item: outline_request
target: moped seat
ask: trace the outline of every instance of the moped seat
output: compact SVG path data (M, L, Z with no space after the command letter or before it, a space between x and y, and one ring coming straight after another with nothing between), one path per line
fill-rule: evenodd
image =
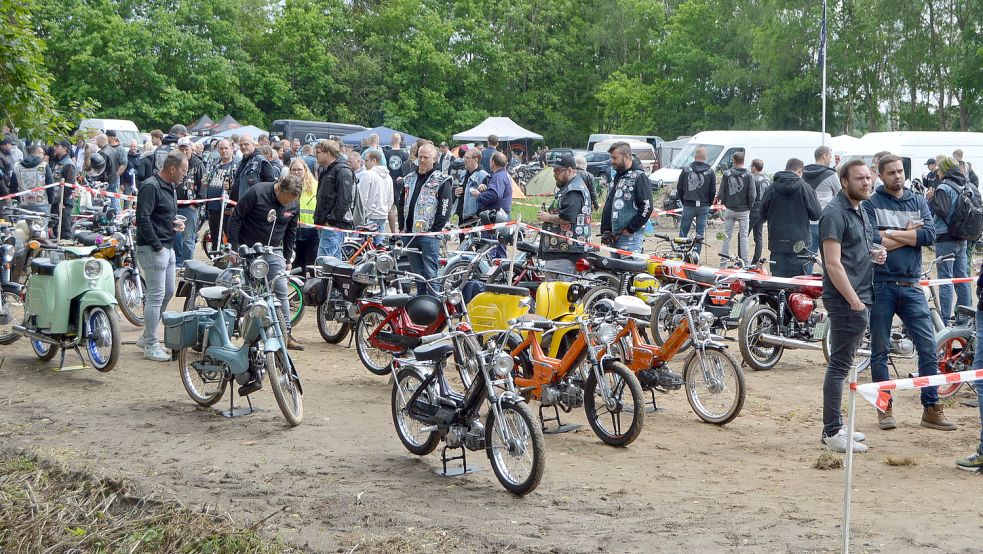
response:
M610 258L591 253L586 256L592 266L612 271L623 272L636 273L645 271L648 266L647 260L624 259Z
M351 264L334 257L322 257L317 259L321 266L322 273L326 275L332 275L351 276L354 270L354 266Z
M959 305L955 307L955 312L956 316L964 316L970 318L975 318L976 311L973 307Z
M224 300L230 295L230 291L227 287L219 286L203 287L199 292L200 295L207 300Z
M432 343L434 344L423 345L413 349L414 357L420 361L438 361L443 359L453 352L453 345L445 343Z
M31 261L31 272L38 275L42 275L53 276L57 264L46 258L36 258Z
M707 284L711 284L715 283L717 279L717 275L713 271L697 270L693 270L688 273L690 278L695 281L701 283Z
M414 296L407 294L396 294L394 295L390 295L382 298L382 305L386 307L402 307L406 305Z
M206 284L215 284L219 276L223 273L222 269L212 266L200 261L194 260L189 260L185 262L184 277L185 280Z
M530 296L530 292L527 288L496 284L485 284L485 292L526 297Z
M375 232L379 230L379 226L373 223L372 224L362 225L357 227L355 231L368 232Z
M89 231L81 231L76 233L74 237L75 241L84 246L95 246L102 237L102 235L98 233Z

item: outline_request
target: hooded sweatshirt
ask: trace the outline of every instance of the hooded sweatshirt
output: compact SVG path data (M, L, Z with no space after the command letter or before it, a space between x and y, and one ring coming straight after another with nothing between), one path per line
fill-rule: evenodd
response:
M712 169L707 163L700 161L695 161L687 167L682 170L677 185L677 198L681 200L684 206L710 206L717 193L716 186L716 176Z
M921 247L935 244L936 232L929 206L924 197L914 194L908 189L902 189L902 196L898 199L888 192L883 185L876 189L873 195L861 204L874 228L880 231L891 229L897 231L905 230L910 221L921 221L925 224L916 232L916 246L903 246L889 252L885 265L874 265L874 282L917 282L920 278L922 267ZM871 235L872 242L881 243L882 237L878 232Z
M720 189L718 195L720 202L729 210L735 212L748 212L754 206L756 198L756 188L753 178L746 168L740 168L734 167L724 172Z
M948 222L952 216L959 193L963 187L968 185L972 188L966 177L957 169L952 169L946 173L942 181L939 185L930 203L930 209L933 215L937 241L960 241L948 233Z
M807 242L810 240L809 221L819 219L821 212L816 195L808 184L796 174L788 171L780 171L775 174L772 183L767 189L761 208L761 217L768 223L768 242L769 250L774 253L792 253L794 244L799 241Z
M371 170L366 170L358 180L357 186L365 211L366 219L383 219L387 217L394 200L391 179L387 168L382 165L376 165Z
M829 202L838 194L842 187L835 170L827 166L816 164L810 164L804 167L802 179L815 191L821 209L824 209Z

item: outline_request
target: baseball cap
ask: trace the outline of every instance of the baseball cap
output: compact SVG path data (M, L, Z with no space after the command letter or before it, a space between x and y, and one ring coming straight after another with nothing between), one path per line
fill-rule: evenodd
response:
M568 153L561 155L559 159L550 164L551 167L556 168L576 168L576 163L573 155Z
M174 124L169 131L169 134L176 135L187 135L188 133L187 129L184 125L180 124Z
M194 144L190 137L182 137L178 139L177 144L179 147L184 146L188 146L190 147L194 145Z
M932 165L937 163L935 158L929 158L925 165Z

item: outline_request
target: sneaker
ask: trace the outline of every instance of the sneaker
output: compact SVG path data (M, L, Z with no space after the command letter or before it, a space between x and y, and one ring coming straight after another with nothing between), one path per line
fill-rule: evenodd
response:
M821 441L826 448L834 452L845 453L847 442L846 429L842 427L837 434L832 436L823 437ZM868 447L860 442L866 438L862 433L854 432L853 453L862 453L867 452Z
M887 409L883 412L878 411L877 415L878 417L878 422L880 429L885 430L895 429L897 427L895 419L893 415L893 400L888 405Z
M159 362L166 362L171 361L171 354L158 344L146 346L144 350L144 359Z
M957 429L957 425L946 418L942 404L937 404L930 406L925 406L921 421L921 425L929 428L946 431L952 431Z
M977 451L965 458L958 459L956 462L957 468L965 470L983 473L983 453L978 449Z

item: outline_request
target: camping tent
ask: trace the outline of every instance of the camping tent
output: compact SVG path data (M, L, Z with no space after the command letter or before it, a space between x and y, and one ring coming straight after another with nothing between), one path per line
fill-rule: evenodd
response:
M527 183L525 193L528 196L548 196L553 194L556 188L556 183L553 174L554 172L552 167L547 166L530 179Z
M247 134L253 137L253 139L257 139L262 134L268 134L266 131L251 125L242 127L238 127L221 132L212 136L216 137L225 138L230 137L233 135L242 135Z
M241 124L234 119L231 115L227 115L217 123L210 130L212 134L218 134L223 132L241 127Z
M374 133L379 136L379 145L385 145L390 144L392 136L396 131L387 127L381 126L356 132L341 137L341 141L345 144L359 146L363 139L367 138ZM416 142L418 138L398 130L402 137L404 145L409 146Z
M202 115L196 122L188 126L189 133L194 134L202 134L206 132L215 125L212 119L206 115Z
M520 126L507 117L489 117L477 126L452 136L453 140L460 142L481 141L486 141L489 135L496 135L500 141L505 142L516 141L528 139L537 140L543 140L542 136Z

